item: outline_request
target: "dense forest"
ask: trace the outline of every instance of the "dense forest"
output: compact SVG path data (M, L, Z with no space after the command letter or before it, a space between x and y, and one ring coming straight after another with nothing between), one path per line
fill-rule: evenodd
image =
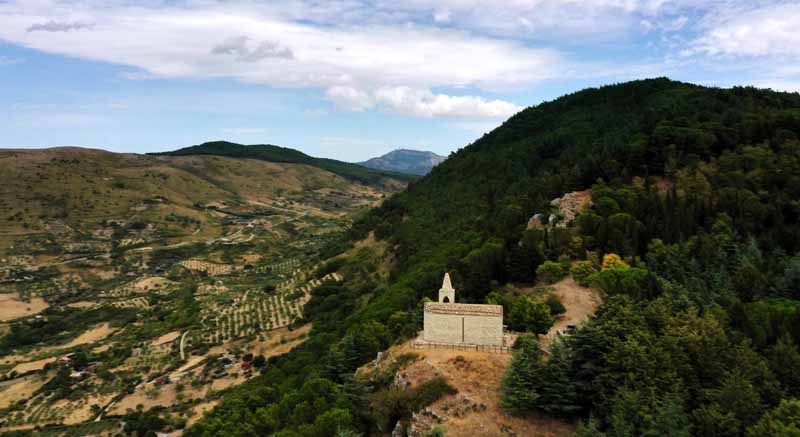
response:
M386 347L418 330L420 301L433 295L443 271L449 270L464 302L483 302L508 281L534 281L544 265L561 262L601 292L605 301L591 321L553 346L545 359L534 337L521 337L503 385L504 406L518 415L536 411L579 421L581 435L797 435L800 424L800 200L800 95L745 88L714 89L655 78L582 91L522 111L494 131L457 152L428 175L362 218L351 230L351 241L365 238L370 232L393 247L394 267L388 284L368 280L375 260L367 256L350 257L333 267L366 273L347 276L359 279L321 287L307 306L306 320L315 323L309 341L283 357L272 358L263 375L233 392L186 435L350 435L386 433L396 421L448 389L440 386L402 397L379 381L368 384L352 377L353 371ZM529 218L537 213L554 213L549 201L568 192L592 187L592 206L568 226L525 230Z
M176 151L157 153L151 155L181 156L204 155L224 156L234 158L248 158L279 163L306 164L326 170L350 180L371 185L383 183L386 178L402 181L414 180L415 176L397 172L393 172L365 167L361 165L330 159L312 157L294 149L271 145L244 145L220 141L182 148Z

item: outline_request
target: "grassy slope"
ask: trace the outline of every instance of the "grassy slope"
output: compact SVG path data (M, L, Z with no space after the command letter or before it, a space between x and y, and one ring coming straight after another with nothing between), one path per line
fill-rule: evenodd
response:
M98 150L70 148L39 150L0 150L0 220L0 249L6 248L11 240L44 231L44 223L62 222L79 231L87 231L103 220L138 218L151 221L172 213L203 219L205 215L196 213L194 205L217 201L232 203L247 201L269 203L278 196L302 196L304 192L326 188L346 192L366 188L333 173L305 164L276 163L253 159L240 159L217 156L150 156L112 153ZM159 209L159 217L138 217L136 207L158 196L168 199Z

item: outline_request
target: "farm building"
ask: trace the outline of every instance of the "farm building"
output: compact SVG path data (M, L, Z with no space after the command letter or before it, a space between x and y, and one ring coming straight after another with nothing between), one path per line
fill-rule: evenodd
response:
M455 302L455 290L452 286L449 274L446 273L439 294L439 302L427 302L424 307L424 328L423 339L427 342L435 343L500 346L503 344L503 308L499 305L471 304L461 304Z

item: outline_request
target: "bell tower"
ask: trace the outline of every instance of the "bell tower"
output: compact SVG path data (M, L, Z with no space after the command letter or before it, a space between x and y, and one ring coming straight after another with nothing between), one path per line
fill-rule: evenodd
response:
M449 273L445 273L442 286L439 292L439 303L455 303L455 290L452 286L450 277Z

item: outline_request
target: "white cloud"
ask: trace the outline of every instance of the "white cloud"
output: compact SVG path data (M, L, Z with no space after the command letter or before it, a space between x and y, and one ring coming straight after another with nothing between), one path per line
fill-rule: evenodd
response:
M398 113L422 117L487 118L506 118L523 109L517 105L501 100L488 100L478 96L453 96L445 94L436 94L427 89L413 89L405 86L387 87L380 87L369 92L350 87L337 86L327 90L326 97L340 107L352 111L362 111L378 106L383 107Z
M374 107L374 99L367 93L349 86L336 86L329 88L326 92L326 97L340 107L353 111L362 111Z
M236 37L229 38L212 48L211 54L221 55L222 54L230 55L234 54L243 55L247 54L247 42L249 38L245 36L238 36Z
M451 21L451 13L450 11L446 9L442 9L435 12L433 16L434 17L434 21L438 23L447 23Z
M51 20L43 23L35 23L27 28L27 32L35 32L39 31L48 32L67 32L75 30L88 29L93 25L79 22L63 22Z
M689 48L683 51L684 55L704 54L714 56L722 55L759 57L766 56L781 56L800 57L800 4L792 4L788 3L747 10L738 10L736 14L725 14L718 18L708 20L703 34L694 41Z
M797 64L800 48L800 5L770 0L760 1L756 7L744 0L508 0L499 3L480 0L409 0L401 2L385 0L289 0L271 3L249 0L146 0L0 0L0 40L47 52L128 66L132 70L118 75L131 80L162 78L226 78L278 87L324 89L326 98L348 110L361 111L377 108L423 117L502 118L521 109L515 103L481 97L490 91L505 95L507 91L533 87L545 81L581 78L617 80L650 71L661 74L673 67L677 52L707 58L723 55L789 57L790 61L772 63L778 69ZM660 51L637 62L577 62L578 55L613 41L629 42L644 31L662 33L648 36L649 50ZM464 90L462 96L439 90ZM45 31L60 31L57 38Z
M383 87L375 91L375 100L398 112L425 117L455 117L506 118L520 111L522 108L512 103L500 100L487 100L481 97L473 96L452 96L444 94L435 94L429 90L418 90L405 87Z
M121 78L133 80L156 78L228 78L280 87L324 88L329 99L353 110L366 110L377 104L375 89L393 89L428 90L438 88L470 88L477 94L482 90L496 90L508 87L527 86L552 78L561 77L573 71L569 62L555 49L529 47L519 41L481 36L455 29L440 29L413 24L391 25L388 17L382 24L368 25L318 26L293 20L291 7L238 1L222 2L210 0L173 3L145 2L143 7L121 0L102 2L98 0L41 0L31 3L19 0L0 2L0 39L47 52L129 66L137 70L120 74ZM510 112L510 105L476 98L416 94L399 101L382 92L380 104L408 113L426 116L457 114L493 114ZM64 32L56 39L43 32L27 32L33 23L52 22L57 23L95 23L91 28L76 32ZM332 18L345 6L334 3L325 14ZM413 96L417 103L408 103Z
M257 62L267 58L293 59L294 55L291 49L283 46L276 42L270 41L263 41L256 47L251 50L249 47L249 40L251 39L246 36L238 36L226 40L212 48L211 54L218 55L236 55L237 61L250 62Z

